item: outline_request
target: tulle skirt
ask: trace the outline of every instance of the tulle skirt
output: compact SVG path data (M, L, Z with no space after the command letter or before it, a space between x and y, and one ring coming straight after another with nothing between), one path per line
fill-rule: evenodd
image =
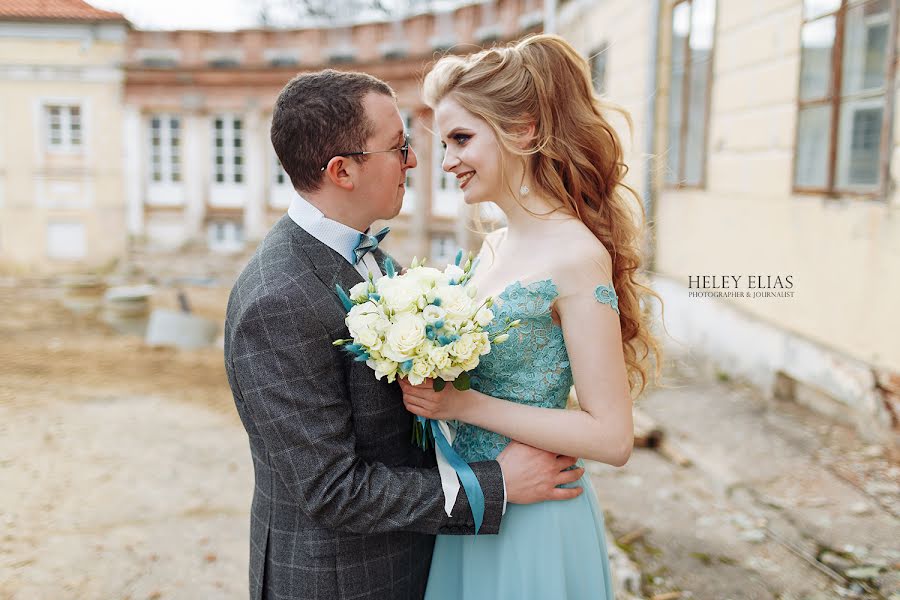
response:
M606 542L604 518L588 474L574 484L586 490L577 499L525 505L508 504L499 535L459 536L438 535L436 541L425 600L614 600Z

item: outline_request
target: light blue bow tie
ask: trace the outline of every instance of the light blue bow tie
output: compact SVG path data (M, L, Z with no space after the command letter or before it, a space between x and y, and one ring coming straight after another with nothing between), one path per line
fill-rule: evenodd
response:
M373 252L378 248L379 244L390 231L390 227L386 227L373 236L362 233L354 250L355 259L354 264L357 264L368 252Z

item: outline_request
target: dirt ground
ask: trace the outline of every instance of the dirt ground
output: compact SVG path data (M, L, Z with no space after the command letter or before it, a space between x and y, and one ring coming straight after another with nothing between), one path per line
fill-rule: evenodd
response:
M73 311L63 286L0 279L0 600L121 599L135 600L247 598L248 514L253 476L246 435L237 417L225 377L221 344L195 351L145 347L141 337L120 334L89 311ZM855 598L900 600L900 518L900 466L885 458L882 448L862 443L852 432L795 406L768 403L754 390L697 372L682 376L671 389L655 391L642 401L643 410L665 429L693 466L680 466L658 452L639 448L624 469L595 465L590 470L614 540L637 565L634 577L642 597L675 600L825 600ZM227 287L185 287L194 313L222 323ZM161 288L153 296L153 307L176 308L176 290ZM614 577L625 572L614 559Z
M246 596L248 512L253 474L245 435L233 407L219 346L195 351L145 347L139 337L118 334L92 314L77 314L63 306L64 289L47 285L11 282L0 287L0 481L0 598L65 599L239 598ZM187 289L195 313L221 322L228 290L211 288ZM154 295L154 306L175 307L175 291L164 290Z

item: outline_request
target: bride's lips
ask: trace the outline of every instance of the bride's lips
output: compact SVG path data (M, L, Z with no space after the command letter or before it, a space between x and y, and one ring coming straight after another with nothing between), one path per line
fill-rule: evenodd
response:
M459 182L461 190L464 189L469 182L475 174L474 170L460 174L456 175Z

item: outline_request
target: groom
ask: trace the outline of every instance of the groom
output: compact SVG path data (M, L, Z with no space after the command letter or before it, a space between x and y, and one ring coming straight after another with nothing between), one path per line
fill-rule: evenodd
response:
M411 443L412 416L405 411L399 385L376 380L372 370L331 345L333 340L348 337L344 310L335 292L335 283L347 289L370 274L381 277L386 256L377 246L383 235L367 235L373 221L395 217L401 208L406 170L416 167L416 153L409 147L393 90L383 82L366 74L325 71L297 76L282 91L275 105L271 130L272 144L298 195L287 212L270 231L234 285L228 305L225 326L225 364L237 409L248 434L255 472L255 487L251 510L250 599L420 599L424 594L435 534L473 534L474 523L464 490L460 492L450 518L444 511L442 487L433 452L424 452ZM471 464L487 499L481 534L498 534L506 502L527 503L572 497L581 490L554 487L581 474L580 470L563 471L575 461L513 442L496 460Z

